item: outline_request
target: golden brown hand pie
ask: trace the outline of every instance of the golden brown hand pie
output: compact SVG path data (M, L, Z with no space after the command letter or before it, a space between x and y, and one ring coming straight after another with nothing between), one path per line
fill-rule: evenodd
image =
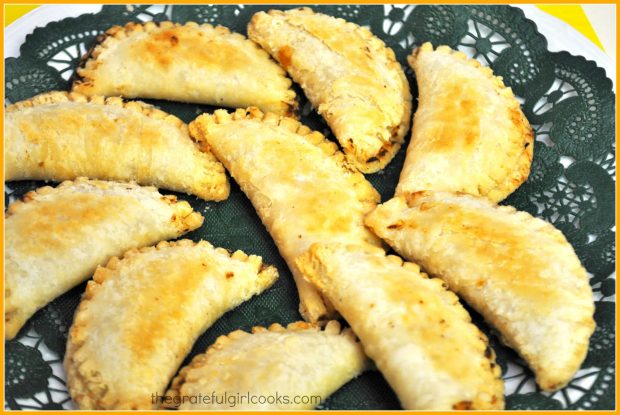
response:
M231 32L225 27L190 22L183 25L170 22L129 23L123 27L114 26L99 38L99 43L86 55L77 71L78 78L73 85L73 90L88 95L122 96L132 98L148 98L231 107L256 106L264 110L289 115L293 113L297 105L294 92L284 70L271 60L268 54L241 34Z
M331 316L329 306L325 304L316 289L304 279L294 263L295 258L306 251L312 243L321 241L328 242L369 243L380 246L382 242L363 225L363 217L379 203L379 195L369 182L349 165L334 143L293 119L270 114L264 114L255 108L230 113L223 110L216 111L214 115L202 115L190 124L190 130L195 139L206 142L249 198L291 270L296 282L300 297L300 311L304 319L314 322L320 319Z
M306 254L298 258L297 263L304 273L321 291L347 321L361 341L366 353L376 364L396 393L404 409L431 410L470 409L503 409L503 383L500 378L501 372L485 336L471 321L469 314L460 304L456 295L446 289L444 283L438 279L429 279L414 263L405 263L397 256L386 256L384 251L375 247L338 244L314 244Z
M13 338L29 318L39 309L60 295L92 276L97 266L106 262L110 257L121 254L129 249L153 244L165 239L175 238L200 226L204 218L192 209L186 201L178 202L175 196L163 196L153 187L141 187L132 183L120 183L88 180L80 178L73 182L64 182L56 188L46 187L27 193L23 199L10 205L5 216L5 309L6 339Z
M493 76L491 69L459 52L454 51L446 46L440 46L435 51L429 42L414 50L408 60L416 75L419 92L419 104L414 117L411 139L396 193L400 194L422 190L455 191L484 196L497 202L509 195L527 179L530 169L534 142L532 130L510 88L505 87L500 77Z
M248 27L248 36L258 43L274 57L301 86L312 104L325 119L340 143L348 159L363 173L376 172L387 165L399 149L409 128L411 112L411 96L408 82L392 50L365 28L341 19L314 12L308 8L299 8L283 12L278 10L255 13Z
M367 217L366 223L402 256L417 263L432 275L442 279L501 333L505 343L516 350L534 370L538 384L545 390L558 389L567 383L579 368L587 353L589 339L595 327L593 298L587 275L574 251L561 232L548 223L508 206L498 206L484 198L445 192L421 192L403 197L397 197L380 206Z
M7 107L5 118L5 180L21 180L28 179L61 181L83 176L98 179L126 181L133 180L144 185L150 185L195 195L206 200L222 200L228 198L229 188L223 167L210 152L201 149L190 137L186 126L180 119L141 102L123 102L121 98L85 97L77 93L53 92L43 94Z
M67 383L71 396L81 409L155 409L158 401L152 396L163 395L166 387L198 337L227 311L268 288L278 278L277 269L263 266L260 257L247 255L240 251L231 254L222 248L215 248L206 241L195 243L187 239L176 242L163 242L154 247L128 251L122 259L112 258L105 267L99 267L88 285L70 330L64 364L67 375Z
M361 373L368 361L361 346L349 328L342 331L337 321L329 321L323 331L317 326L303 322L291 323L285 328L278 324L273 324L269 328L253 327L252 334L238 330L220 338L204 353L196 356L188 366L184 367L173 381L164 404L184 410L311 410L347 382ZM231 396L243 396L246 400L238 400L233 403L224 398ZM200 396L209 398L200 401Z

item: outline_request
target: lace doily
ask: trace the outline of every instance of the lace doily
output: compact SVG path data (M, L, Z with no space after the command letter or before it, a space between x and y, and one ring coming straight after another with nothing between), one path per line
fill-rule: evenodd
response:
M547 41L520 9L506 6L386 6L322 5L313 9L367 26L393 49L402 64L414 45L427 41L460 49L492 67L522 100L525 113L535 129L537 142L530 179L505 202L549 221L564 232L589 272L596 301L596 328L584 366L566 388L553 393L542 393L534 383L532 373L516 354L499 343L496 336L490 333L506 383L507 409L613 409L615 390L614 326L615 280L612 276L615 264L615 240L614 193L615 177L614 96L611 82L595 63L565 52L552 53L547 50ZM21 47L19 57L5 59L7 102L15 102L45 91L68 89L70 78L79 58L93 43L96 35L113 25L139 20L195 21L221 24L243 33L251 15L260 10L294 6L239 6L229 5L141 6L104 6L100 12L62 20L34 30ZM260 255L265 262L278 266L281 277L274 287L224 316L198 340L186 363L196 354L204 351L218 336L234 330L277 322L285 324L299 319L297 294L291 275L251 205L235 183L230 198L223 203L210 203L179 194L205 216L205 225L187 236L195 240L203 238L218 246ZM67 331L85 285L81 285L56 300L36 314L13 341L6 342L5 407L13 409L51 409L74 408L66 390L62 367ZM369 371L340 389L320 407L326 409L381 409L400 408L397 399L378 371ZM386 169L368 177L385 200L392 195L406 154L403 148ZM157 101L151 102L187 121L212 107ZM331 137L330 131L300 92L303 123ZM5 188L6 203L43 184L43 182L11 182ZM415 97L416 86L411 69L406 70ZM472 312L474 319L483 330L490 332L479 316Z

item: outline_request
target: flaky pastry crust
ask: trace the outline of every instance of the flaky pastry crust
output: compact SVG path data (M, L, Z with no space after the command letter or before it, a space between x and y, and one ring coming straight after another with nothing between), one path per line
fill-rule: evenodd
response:
M509 206L499 206L485 198L446 192L419 192L402 197L397 197L381 205L366 218L366 224L405 258L417 263L432 275L442 279L499 331L505 343L517 351L533 370L538 384L545 390L554 390L563 387L574 375L586 356L590 337L595 327L593 318L594 304L588 277L573 249L561 232L548 223L525 212L520 212Z
M407 60L415 72L419 91L419 104L414 117L411 141L407 149L407 155L396 191L397 194L424 190L447 191L458 191L486 197L496 202L501 201L520 186L528 178L533 154L534 136L529 123L521 110L519 102L502 81L501 77L494 76L491 69L446 46L440 46L436 49L428 42L413 51Z
M309 280L323 293L346 320L359 338L366 353L375 363L397 395L404 409L415 410L484 409L503 409L503 386L500 367L496 364L493 350L489 347L486 336L472 323L469 315L452 292L448 291L441 280L427 277L416 264L404 262L376 247L339 244L314 244L307 253L297 258L297 263Z
M149 98L232 107L245 107L253 105L265 110L285 115L293 115L297 107L296 97L286 73L262 49L239 33L235 33L224 27L190 22L183 24L168 22L152 22L140 23L130 22L123 27L115 25L98 38L98 42L83 59L77 70L77 76L72 90L87 95L123 96L130 98Z
M312 286L304 280L294 261L297 256L305 252L312 243L322 241L335 241L363 243L382 244L363 224L363 216L375 207L381 197L367 180L350 165L334 143L293 119L270 113L264 114L255 107L230 113L220 109L212 115L202 115L190 124L190 131L196 140L206 143L231 174L251 201L292 272L300 294L300 311L305 320L314 322L321 319L333 317L333 311Z
M31 316L39 309L60 295L92 276L97 266L106 262L110 257L121 254L127 250L156 243L162 240L175 238L200 226L204 218L192 209L186 201L177 201L176 196L163 196L155 188L138 186L134 183L107 182L79 178L74 181L65 181L55 188L46 186L26 194L21 201L16 201L9 206L5 216L6 247L5 252L5 313L6 339L12 339Z
M311 103L326 120L351 163L363 173L373 173L385 167L399 150L409 127L411 112L411 95L409 85L402 68L396 59L393 51L367 29L341 19L318 13L304 7L285 11L276 10L255 13L248 26L248 36L259 44L273 56L302 87Z
M113 257L105 267L99 267L88 284L70 330L64 362L69 393L81 409L156 409L157 402L152 395L163 395L168 384L199 335L212 325L222 314L271 286L278 276L277 269L263 265L261 258L238 251L231 253L221 248L215 248L206 241L181 240L174 242L161 242L157 246L127 251L122 259Z
M189 136L187 126L180 119L141 102L125 102L121 98L87 97L81 94L56 91L45 93L7 107L5 119L5 180L71 180L81 176L104 180L135 181L143 185L150 185L195 195L206 200L223 200L228 197L229 187L223 167L208 150L199 147Z
M240 329L221 337L202 354L195 356L190 364L183 368L174 380L167 394L170 407L185 410L231 409L230 402L223 400L225 396L252 396L257 402L242 401L233 407L237 410L312 410L320 401L294 402L295 397L320 397L321 402L345 383L360 374L367 364L367 359L359 343L350 329L342 330L338 321L328 321L323 329L316 325L304 322L296 322L284 327L279 324L273 324L267 328L254 326L251 334ZM194 399L200 396L218 397L209 401ZM257 397L265 397L273 400L258 402ZM276 401L277 394L284 398Z

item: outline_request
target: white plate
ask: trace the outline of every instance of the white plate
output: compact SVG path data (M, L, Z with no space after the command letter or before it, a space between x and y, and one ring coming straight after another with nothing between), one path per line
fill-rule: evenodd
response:
M615 92L615 64L602 50L579 32L564 22L542 11L533 5L513 5L522 9L527 17L535 22L539 31L547 38L549 51L556 51L565 50L575 55L580 55L595 62L606 70L607 75L613 82ZM41 27L50 22L60 20L67 17L75 17L85 13L94 13L101 10L102 5L43 5L18 19L5 28L5 46L4 57L19 57L19 48L25 42L25 37L37 27Z

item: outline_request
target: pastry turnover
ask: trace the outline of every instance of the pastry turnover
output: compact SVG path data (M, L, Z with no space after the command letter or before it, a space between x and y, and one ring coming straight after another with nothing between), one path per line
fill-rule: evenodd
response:
M83 176L99 179L127 181L134 180L141 184L150 185L195 195L206 200L222 200L228 197L229 187L223 166L205 149L201 149L190 137L186 126L180 119L141 102L123 102L121 98L86 97L77 93L53 92L43 94L7 107L5 118L5 180L33 179L61 181Z
M267 328L259 327L252 328L252 334L238 330L220 338L203 354L197 355L188 366L184 367L173 381L164 404L184 410L221 410L225 409L244 410L311 410L347 382L361 373L368 361L361 346L349 328L342 331L338 321L329 321L324 330L305 322L290 323L286 328L276 323ZM224 397L243 396L245 400L236 401L234 406ZM301 397L320 397L320 401L293 401ZM200 396L207 397L208 400L195 399Z
M397 256L387 256L383 250L375 247L338 244L314 244L309 251L297 259L297 264L347 321L360 340L366 353L376 364L398 396L403 407L410 410L499 409L503 407L503 384L499 366L484 334L473 324L467 311L461 306L457 297L445 288L445 284L440 279L429 279L414 263L405 263Z
M121 96L133 98L147 98L232 107L245 107L253 105L265 110L283 114L292 114L297 105L294 92L284 70L273 61L265 51L240 34L231 32L225 27L190 22L183 25L167 22L158 23L148 22L143 24L130 22L125 27L114 26L99 38L99 43L84 57L81 65L77 70L77 79L74 83L73 90L87 95Z
M255 14L248 26L248 36L258 43L274 57L301 86L312 104L325 119L340 143L348 159L363 173L376 172L387 165L399 149L410 124L411 108L411 96L408 82L400 65L396 60L393 51L367 29L341 19L314 12L307 7L284 11L274 10Z
M39 309L55 298L90 277L98 265L106 262L110 257L121 254L129 249L153 244L165 239L175 238L200 226L204 218L192 209L187 202L177 202L176 196L162 196L156 189L128 183L93 181L80 178L73 182L64 182L56 188L44 187L26 194L23 199L10 205L6 213L5 222L5 309L6 340L13 338L28 319Z
M469 58L464 53L454 51L446 46L440 46L435 51L429 42L414 50L408 60L416 75L419 92L419 104L414 117L411 139L397 189L396 194L424 190L455 191L484 196L497 202L505 198L527 179L532 159L534 142L532 130L510 88L505 87L500 77L493 76L492 70Z
M586 355L590 336L595 328L593 317L594 307L592 294L587 275L574 251L561 232L548 223L508 206L498 206L484 198L445 192L420 192L404 197L397 197L380 206L367 217L366 223L402 256L417 263L431 274L442 279L500 332L505 343L516 350L533 369L538 383L543 390L554 390L566 384L578 369Z
M368 181L349 165L334 143L295 120L269 113L264 114L254 107L229 114L223 110L216 111L214 115L203 114L190 124L190 130L197 141L205 141L250 199L291 270L297 285L300 297L300 311L304 318L312 322L330 316L330 310L314 287L305 281L294 262L295 258L306 251L312 243L322 241L327 242L334 241L380 245L381 241L364 226L363 217L379 203L380 196Z
M152 396L162 396L168 384L199 335L212 325L224 313L269 287L278 277L276 268L263 266L260 257L247 255L240 251L231 254L222 248L215 248L205 241L197 243L187 240L175 242L162 242L155 247L128 251L122 259L112 258L105 267L99 267L87 287L70 330L64 364L67 375L67 383L71 396L81 409L149 409L157 407L157 400Z

